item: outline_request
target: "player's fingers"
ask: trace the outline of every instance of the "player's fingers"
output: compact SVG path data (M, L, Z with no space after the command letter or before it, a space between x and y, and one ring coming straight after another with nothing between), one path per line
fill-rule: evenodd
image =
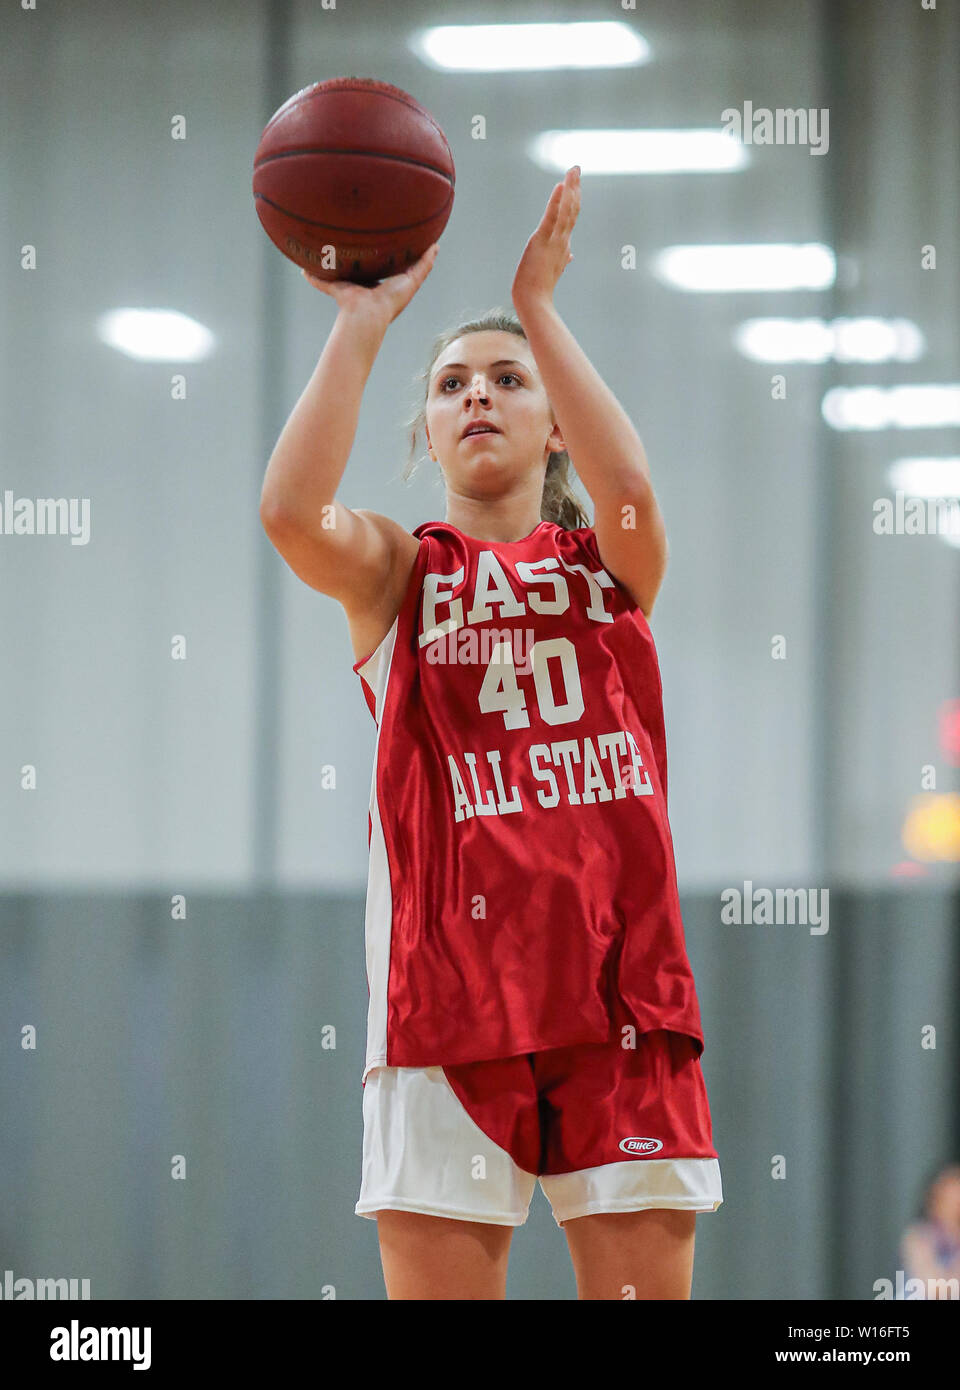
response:
M548 203L541 226L542 231L548 236L552 235L557 223L563 191L563 184L557 184Z
M564 198L559 220L561 228L566 234L571 231L576 221L579 209L579 199L574 188L569 190Z
M556 223L560 202L560 196L562 192L562 185L557 184L550 196L540 223L534 235L549 238L553 233Z
M310 274L306 269L302 269L302 273L305 279L314 287L326 293L330 294L330 282L326 282L319 279Z
M436 257L436 244L432 244L410 268L411 275L421 284L432 268Z

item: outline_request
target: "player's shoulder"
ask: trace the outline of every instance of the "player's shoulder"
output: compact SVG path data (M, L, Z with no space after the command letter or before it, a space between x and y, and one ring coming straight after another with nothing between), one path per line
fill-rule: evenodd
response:
M599 561L599 552L597 539L595 531L591 523L577 528L567 528L557 525L556 535L559 543L564 543L572 547L584 549L593 557Z
M419 548L420 543L417 537L406 528L389 516L364 508L352 508L354 514L372 525L397 553L412 560Z

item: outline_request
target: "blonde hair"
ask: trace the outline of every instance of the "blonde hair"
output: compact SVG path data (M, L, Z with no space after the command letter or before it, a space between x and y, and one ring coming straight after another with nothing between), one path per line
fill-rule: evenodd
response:
M468 333L487 331L511 332L527 340L521 324L513 313L497 308L443 333L435 341L427 367L416 379L420 401L405 426L410 432L410 450L407 464L402 473L403 480L408 481L416 471L416 457L417 437L426 420L426 401L431 373L438 357L458 338ZM580 500L572 490L568 476L571 465L567 450L551 453L547 466L541 502L541 520L550 521L571 530L591 525Z

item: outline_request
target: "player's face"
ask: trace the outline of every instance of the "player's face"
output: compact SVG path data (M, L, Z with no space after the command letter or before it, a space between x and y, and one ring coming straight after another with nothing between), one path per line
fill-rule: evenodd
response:
M931 1192L929 1205L932 1216L960 1231L960 1168L952 1167L940 1175Z
M514 333L491 330L466 334L456 340L440 355L431 372L426 407L426 432L431 456L439 461L447 477L461 483L479 477L508 479L536 467L543 470L549 457L548 440L562 448L562 441L528 343ZM496 432L464 437L466 425L481 420L495 427Z

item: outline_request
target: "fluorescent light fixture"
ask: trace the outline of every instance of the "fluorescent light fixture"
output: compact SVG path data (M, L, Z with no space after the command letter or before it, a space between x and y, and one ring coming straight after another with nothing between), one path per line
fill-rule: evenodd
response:
M823 419L836 430L854 430L934 428L948 428L960 426L960 384L921 384L890 387L867 386L851 388L835 387L825 393L821 407Z
M851 362L914 361L921 357L926 347L924 336L916 325L908 319L838 318L831 323L819 318L792 319L786 318L758 318L745 321L734 331L734 343L744 356L756 361L821 363L831 360Z
M409 41L412 51L430 66L446 71L477 72L608 68L640 65L650 60L650 45L628 24L618 21L590 22L458 25L435 26L416 32Z
M950 505L945 520L942 507L936 507L936 515L927 525L936 526L938 537L951 546L960 548L960 457L905 457L897 460L889 466L887 476L892 490L916 498L956 500Z
M888 469L888 479L892 489L917 497L960 497L960 457L907 457L896 460Z
M185 362L199 361L209 356L215 341L213 334L199 322L177 311L133 308L122 308L104 313L97 322L97 332L102 342L137 360Z
M836 268L834 252L821 243L791 244L681 245L666 248L653 259L652 270L657 277L673 287L690 292L718 292L825 289L834 283Z
M583 174L640 174L686 172L727 172L748 166L749 156L744 146L724 132L710 129L667 130L651 129L587 129L583 130L550 130L542 133L529 144L530 157L541 167L563 172L578 163Z

